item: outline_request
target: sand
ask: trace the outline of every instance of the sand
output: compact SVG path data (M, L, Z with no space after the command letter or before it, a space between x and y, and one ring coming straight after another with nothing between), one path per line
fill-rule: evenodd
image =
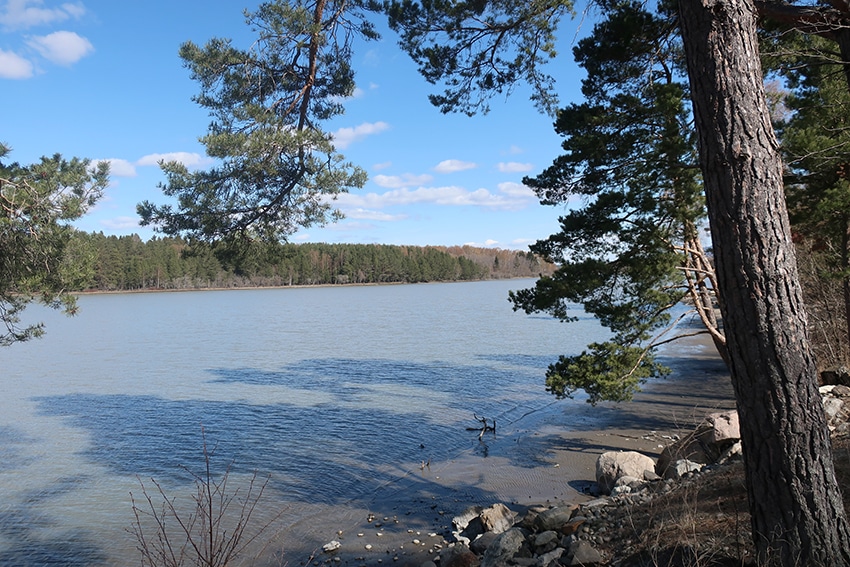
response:
M452 517L472 505L488 506L500 501L519 513L534 505L573 505L591 498L588 493L595 481L595 463L599 454L611 450L635 450L656 458L673 436L688 432L710 412L735 407L729 373L706 339L692 338L668 346L663 360L673 371L669 377L649 382L634 401L620 404L570 404L554 400L547 410L527 417L496 437L486 436L477 447L447 462L433 462L427 467L398 467L398 481L376 493L371 501L330 507L298 504L297 521L284 521L278 532L263 534L267 543L259 559L249 563L260 565L417 565L434 557L449 537ZM341 543L338 551L326 553L320 548L333 540Z

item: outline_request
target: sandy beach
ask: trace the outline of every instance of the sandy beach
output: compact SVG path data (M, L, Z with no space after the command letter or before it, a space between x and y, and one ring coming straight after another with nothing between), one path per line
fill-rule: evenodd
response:
M452 517L473 505L488 506L501 501L520 514L530 506L577 504L592 497L587 493L595 482L595 463L599 454L611 450L636 450L656 458L673 435L683 435L712 411L734 407L733 393L727 370L708 341L703 338L692 338L669 345L662 361L672 369L671 376L648 383L634 401L620 404L605 403L594 406L554 400L547 410L526 416L494 437L486 435L478 446L447 462L432 462L426 466L401 465L394 472L399 480L375 493L372 502L329 507L298 504L300 519L264 539L270 540L257 564L370 566L385 565L419 565L435 556L450 534ZM341 546L334 553L322 553L322 545L337 540Z

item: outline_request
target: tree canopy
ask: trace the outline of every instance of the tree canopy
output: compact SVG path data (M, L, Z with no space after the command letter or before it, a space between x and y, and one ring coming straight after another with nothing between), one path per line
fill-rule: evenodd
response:
M21 313L34 300L72 315L75 310L75 298L67 292L79 287L89 276L91 259L84 247L76 246L71 239L74 230L70 222L82 216L99 198L108 183L108 163L102 162L95 165L86 159L73 158L68 160L57 154L30 165L3 161L11 151L10 147L0 143L0 251L0 320L5 328L0 334L0 347L39 336L45 332L41 324L22 325Z
M589 394L588 402L629 400L644 380L667 372L655 359L652 349L671 339L671 309L687 298L713 334L720 350L725 348L716 320L711 265L702 247L701 226L705 218L705 205L691 119L688 87L681 63L675 13L665 8L654 14L635 1L611 5L603 20L574 49L575 60L588 72L581 86L586 101L571 104L560 111L554 128L564 137L564 154L540 175L523 181L535 190L544 204L570 203L569 212L560 218L560 232L536 243L531 249L561 266L553 276L540 278L534 288L511 293L515 309L548 312L564 320L570 320L569 304L579 304L613 332L610 341L592 344L580 355L561 357L547 372L547 387L558 396L566 396L581 388Z
M178 52L201 90L193 99L210 113L213 120L201 141L215 164L207 171L192 171L178 162L161 163L167 181L161 186L165 195L174 198L177 203L159 205L146 201L137 206L142 225L151 225L162 233L207 241L242 238L281 241L300 227L323 222L339 216L332 206L334 195L365 184L365 171L346 161L334 146L332 136L322 129L322 124L343 111L342 101L353 94L354 82L350 59L354 37L373 39L379 37L364 13L379 8L365 0L315 0L263 3L253 12L245 12L246 21L257 33L256 41L247 49L236 48L229 39L215 38L202 47L187 41Z

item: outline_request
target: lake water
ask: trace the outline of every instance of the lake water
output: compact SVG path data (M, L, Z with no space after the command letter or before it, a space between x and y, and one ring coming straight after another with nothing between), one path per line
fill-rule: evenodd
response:
M46 337L0 350L4 377L0 383L0 565L30 566L53 565L139 564L134 541L127 531L133 520L130 492L139 498L139 479L155 479L170 493L191 492L190 474L202 470L202 427L217 471L232 462L233 484L244 482L253 471L271 476L267 498L296 505L287 521L296 522L300 510L369 500L378 491L401 485L428 458L435 464L458 458L485 459L510 450L511 435L556 403L543 387L544 368L561 354L578 352L588 342L605 336L595 321L587 317L569 326L545 317L512 312L507 290L531 286L533 279L443 284L98 295L80 297L80 314L72 319L41 309L30 310L48 325ZM484 445L465 428L476 425L472 414L497 419L499 444Z

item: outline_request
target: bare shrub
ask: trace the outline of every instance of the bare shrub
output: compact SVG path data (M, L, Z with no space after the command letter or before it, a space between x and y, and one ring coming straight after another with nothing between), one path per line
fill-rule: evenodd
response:
M193 477L196 489L189 506L181 506L176 497L169 497L162 485L153 479L149 480L156 490L151 490L139 479L143 497L139 502L130 493L135 520L129 531L135 536L143 567L224 567L231 564L268 528L271 522L258 526L252 525L253 514L271 478L260 479L255 471L246 487L229 488L228 483L231 476L230 465L217 477L210 464L215 452L208 449L206 437L202 429L204 469L200 475L182 467Z

